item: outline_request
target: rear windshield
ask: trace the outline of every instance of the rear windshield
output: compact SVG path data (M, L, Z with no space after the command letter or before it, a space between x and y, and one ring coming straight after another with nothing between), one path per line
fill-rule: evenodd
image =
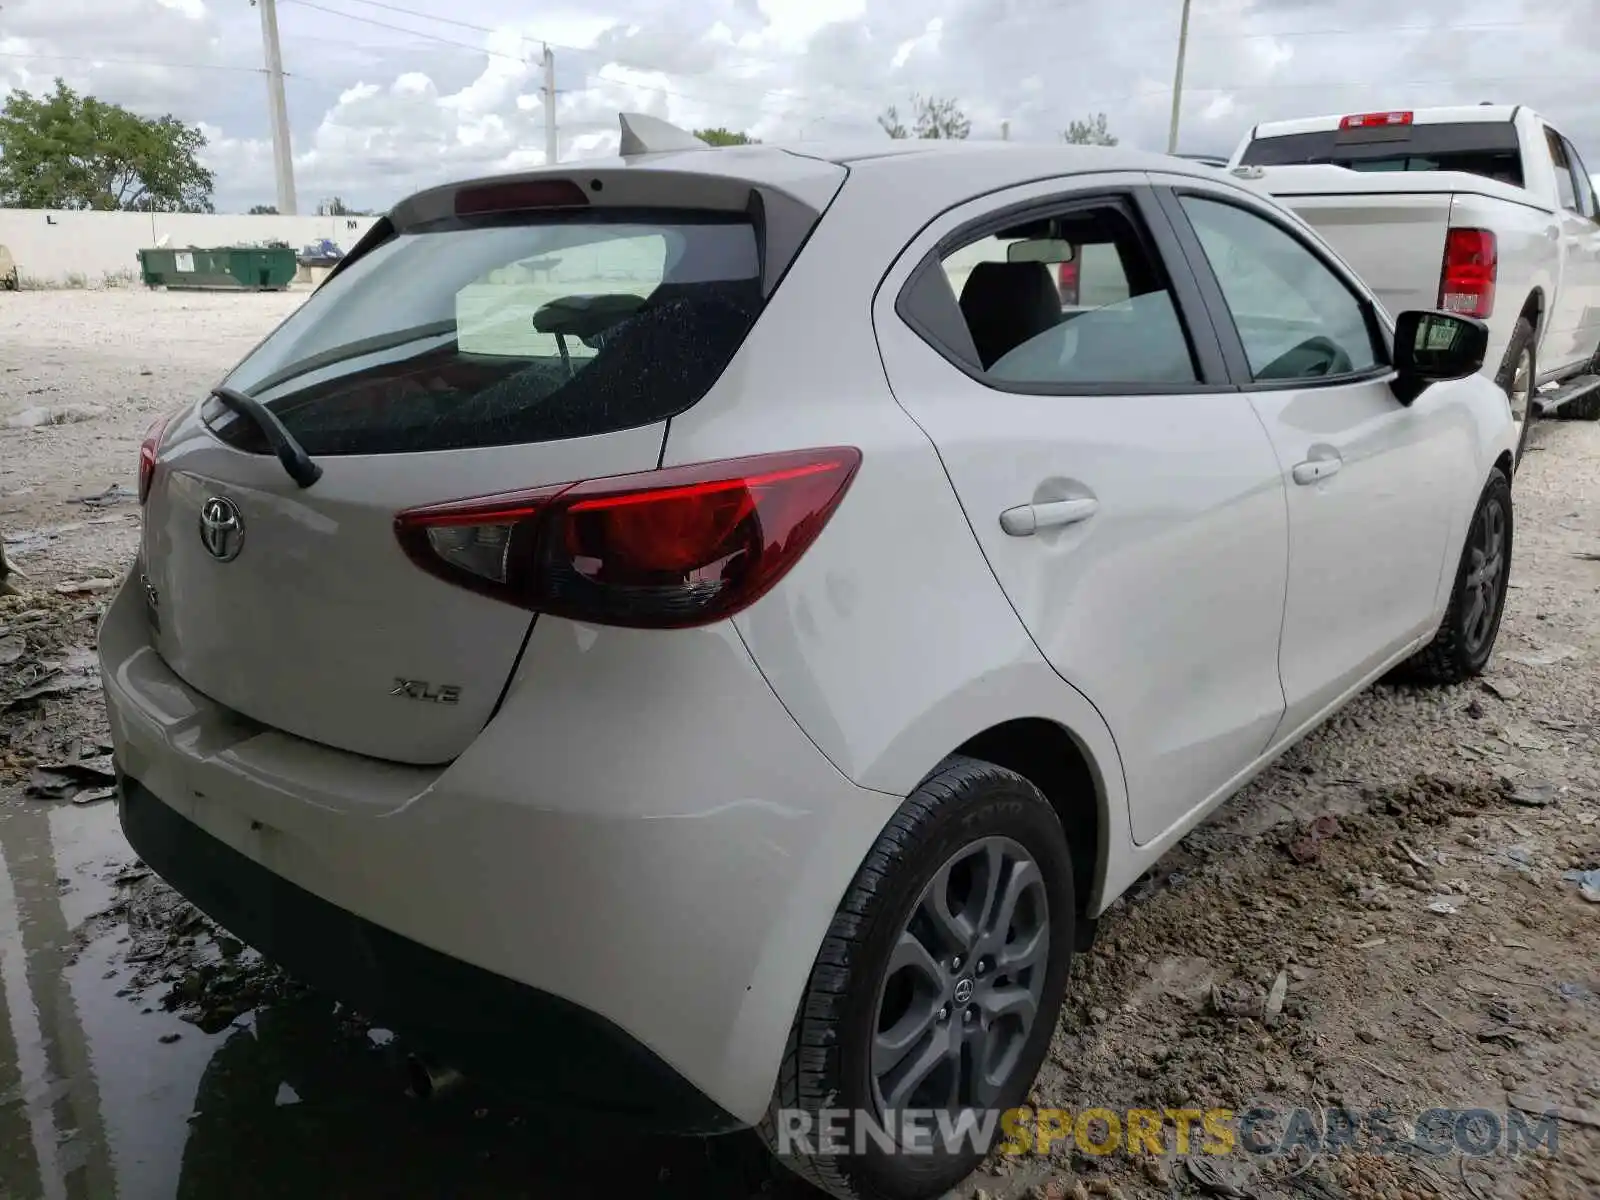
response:
M1519 187L1524 183L1518 138L1511 122L1496 121L1331 130L1254 139L1241 156L1241 165L1275 166L1329 164L1360 171L1389 172L1420 171L1456 171L1493 179Z
M672 212L586 212L445 222L394 237L333 276L239 365L225 382L265 403L312 456L412 452L535 442L599 434L656 422L685 411L709 391L747 335L761 311L761 267L756 232L748 215ZM243 450L267 451L259 431L213 399L202 413L217 436Z

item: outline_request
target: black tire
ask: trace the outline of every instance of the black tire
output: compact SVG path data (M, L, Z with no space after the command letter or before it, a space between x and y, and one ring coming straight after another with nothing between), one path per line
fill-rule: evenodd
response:
M1506 394L1515 418L1519 402L1514 390L1525 361L1525 374L1527 395L1522 402L1519 436L1514 454L1513 470L1519 468L1532 426L1537 418L1535 399L1537 392L1537 350L1534 323L1526 316L1519 318L1515 326L1501 367L1496 377L1496 383Z
M798 1009L769 1112L759 1131L776 1158L808 1182L842 1200L930 1200L956 1186L978 1166L984 1155L970 1144L920 1153L888 1153L867 1137L861 1154L819 1154L820 1146L800 1147L780 1135L782 1110L880 1112L870 1054L888 992L890 953L910 924L932 879L966 848L1001 840L1020 847L1039 869L1049 923L1037 933L1047 947L1033 1025L1015 1035L1017 1051L1007 1074L985 1107L1002 1111L1023 1104L1049 1046L1062 1003L1074 942L1075 902L1069 845L1056 813L1037 787L1016 773L976 759L952 755L903 802L867 856L832 921ZM972 997L972 963L960 971Z
M1446 614L1432 642L1403 665L1402 674L1421 684L1445 685L1459 683L1481 673L1492 654L1504 610L1512 558L1514 525L1511 486L1503 471L1494 468L1483 491L1469 526ZM1480 566L1479 536L1484 532L1483 521L1493 521L1497 509L1502 537L1498 571L1487 591L1494 607L1484 623L1473 604L1474 594L1484 591L1473 579Z

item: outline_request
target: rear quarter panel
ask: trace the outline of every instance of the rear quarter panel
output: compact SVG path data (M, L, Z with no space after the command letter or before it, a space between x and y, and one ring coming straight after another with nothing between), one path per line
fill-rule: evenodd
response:
M775 692L801 726L845 776L862 787L905 797L946 756L983 729L1027 716L1055 721L1079 742L1100 780L1101 828L1121 837L1108 858L1121 864L1128 826L1122 768L1109 731L1090 702L1063 682L1042 658L988 567L932 443L890 395L873 330L873 294L899 251L933 211L905 201L904 186L854 172L719 386L697 406L674 420L667 441L665 465L809 446L848 444L862 449L863 462L846 498L810 550L773 590L734 622Z
M1449 214L1450 228L1486 228L1496 233L1498 260L1495 307L1489 322L1490 340L1483 373L1491 378L1498 372L1517 321L1532 297L1536 297L1540 311L1548 314L1560 283L1561 243L1550 235L1561 228L1553 214L1534 207L1469 193L1459 193L1453 196ZM1539 369L1557 366L1540 356ZM1541 341L1549 323L1540 323Z

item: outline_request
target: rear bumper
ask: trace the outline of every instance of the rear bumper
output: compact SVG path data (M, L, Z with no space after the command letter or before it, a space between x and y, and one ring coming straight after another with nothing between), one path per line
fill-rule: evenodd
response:
M207 699L173 673L151 647L137 570L109 607L100 632L101 667L118 766L130 779L129 837L162 874L214 916L312 982L419 1040L451 1041L490 1010L526 1030L528 1084L540 1087L557 1046L580 1054L620 1032L734 1122L755 1124L767 1107L802 990L840 897L900 799L850 784L799 729L728 625L667 633L598 629L540 617L498 713L466 752L446 768L413 767L367 759L268 729ZM587 1065L590 1092L618 1096L629 1083L603 1075L624 1057L596 1050ZM468 1038L457 1051L507 1059L512 1041ZM233 882L248 875L269 880L251 897ZM418 997L445 993L444 1016Z
M745 1126L616 1025L579 1006L437 952L339 908L272 873L189 822L133 778L122 777L118 806L126 838L145 863L214 920L307 983L350 1004L366 1017L405 1034L416 1046L477 1080L544 1100L569 1100L580 1107L639 1119L653 1128L685 1133L721 1133Z

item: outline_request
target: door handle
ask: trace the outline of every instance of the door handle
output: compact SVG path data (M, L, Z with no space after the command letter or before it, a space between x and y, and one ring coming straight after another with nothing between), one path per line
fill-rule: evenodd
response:
M1306 485L1328 478L1337 473L1343 463L1337 457L1304 461L1294 466L1292 470L1292 477L1297 484Z
M1017 506L1000 513L1000 523L1004 532L1012 536L1030 536L1040 530L1074 524L1090 518L1097 511L1098 501L1091 497Z

